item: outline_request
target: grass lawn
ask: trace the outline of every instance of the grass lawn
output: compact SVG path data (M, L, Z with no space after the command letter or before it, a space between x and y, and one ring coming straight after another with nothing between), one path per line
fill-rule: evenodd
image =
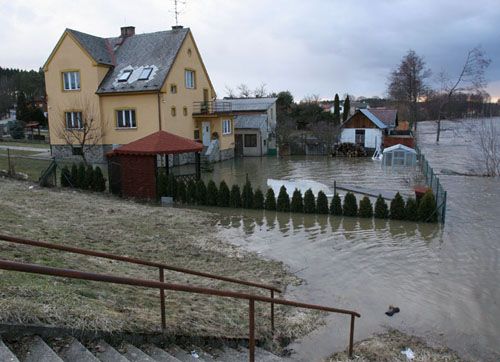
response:
M298 285L301 281L289 273L282 263L263 259L254 254L243 251L219 238L215 225L218 215L203 211L160 207L120 199L109 195L58 189L30 188L31 183L0 178L0 229L2 233L136 257L207 272L270 284L283 288L290 284ZM159 292L155 290L102 283L41 276L0 270L0 323L18 323L45 324L90 330L147 332L158 331L160 326ZM248 329L248 302L179 292L166 291L166 317L169 331L176 334L247 337ZM158 270L90 257L12 244L0 240L0 253L5 259L101 273L157 280ZM276 317L277 336L287 338L302 335L317 325L320 315L291 308L277 308ZM200 286L268 294L252 288L166 271L166 281ZM256 303L257 337L268 334L270 309L268 304Z
M4 146L29 147L45 149L49 149L50 148L50 144L46 143L29 141L25 142L11 141L10 139L9 141L3 140L4 141L0 141L0 146Z

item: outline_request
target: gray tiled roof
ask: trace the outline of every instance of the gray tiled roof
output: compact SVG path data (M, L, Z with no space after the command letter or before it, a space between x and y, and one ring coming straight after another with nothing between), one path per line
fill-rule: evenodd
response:
M267 115L262 114L250 115L239 115L235 116L234 121L234 129L260 129L263 134L268 131L267 119Z
M266 111L276 102L277 98L238 98L236 99L224 98L223 102L230 102L232 106L232 111L236 112L241 111Z
M80 44L81 46L85 48L95 61L100 64L113 65L112 56L112 48L109 44L106 39L98 37L70 29L66 30L73 35Z

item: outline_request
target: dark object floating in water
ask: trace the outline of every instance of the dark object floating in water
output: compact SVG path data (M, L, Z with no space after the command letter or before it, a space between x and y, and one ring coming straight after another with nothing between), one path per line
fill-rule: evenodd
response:
M399 307L395 307L391 305L390 304L388 311L384 313L386 314L386 315L391 317L392 316L396 313L399 313L400 311Z

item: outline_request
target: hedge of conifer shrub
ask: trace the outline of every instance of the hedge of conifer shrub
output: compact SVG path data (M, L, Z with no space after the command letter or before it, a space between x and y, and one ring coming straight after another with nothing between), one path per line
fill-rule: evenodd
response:
M313 193L311 189L308 189L304 194L304 212L307 213L311 214L316 213L316 201Z
M417 213L419 221L428 222L437 222L437 216L436 201L432 191L427 191L422 198L419 203L418 208L418 213Z
M360 202L359 209L359 216L365 218L371 218L373 215L373 209L372 204L370 200L367 196L364 196Z
M285 186L282 186L278 195L276 206L276 210L278 211L285 212L289 212L290 210L290 199Z
M329 212L328 199L326 195L323 191L319 191L318 194L316 203L317 203L316 207L317 209L317 213L320 214L328 214Z
M350 216L352 217L357 216L358 212L358 208L356 198L354 194L350 192L347 192L344 198L343 211L343 215L346 216Z
M252 207L255 209L263 209L264 207L264 196L260 188L257 188L254 193L253 196L253 203Z
M296 213L302 213L304 210L303 200L302 193L296 188L293 193L291 202L290 207L290 211Z
M219 194L218 201L218 206L223 207L229 207L230 205L230 191L225 181L221 181L219 187L219 191L218 196Z
M99 166L94 168L90 165L85 166L82 162L78 166L73 163L70 170L67 165L61 169L60 182L62 187L71 187L100 192L104 192L106 189L106 182Z
M332 199L330 207L330 214L339 216L342 215L343 211L342 208L341 199L338 193L335 193Z
M265 201L265 205L264 205L266 210L276 210L276 200L274 190L271 188L270 187L267 191Z
M388 218L389 215L388 208L388 207L384 199L381 195L379 195L376 200L374 214L375 218L383 218L381 219Z
M397 220L401 220L405 219L405 205L404 200L401 195L397 192L393 200L391 201L390 206L390 213L389 218Z
M210 180L207 185L206 201L206 205L211 206L217 206L218 202L218 190L216 185L214 181Z
M234 208L241 208L242 204L241 195L240 189L238 185L233 185L230 192L230 206Z

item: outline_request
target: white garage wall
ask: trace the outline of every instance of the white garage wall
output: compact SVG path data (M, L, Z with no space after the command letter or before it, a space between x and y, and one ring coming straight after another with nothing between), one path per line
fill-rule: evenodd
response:
M377 128L362 129L365 130L365 141L364 148L375 148L381 144L382 138L382 131ZM355 143L356 137L355 138L356 129L352 128L343 128L341 134L341 143Z

